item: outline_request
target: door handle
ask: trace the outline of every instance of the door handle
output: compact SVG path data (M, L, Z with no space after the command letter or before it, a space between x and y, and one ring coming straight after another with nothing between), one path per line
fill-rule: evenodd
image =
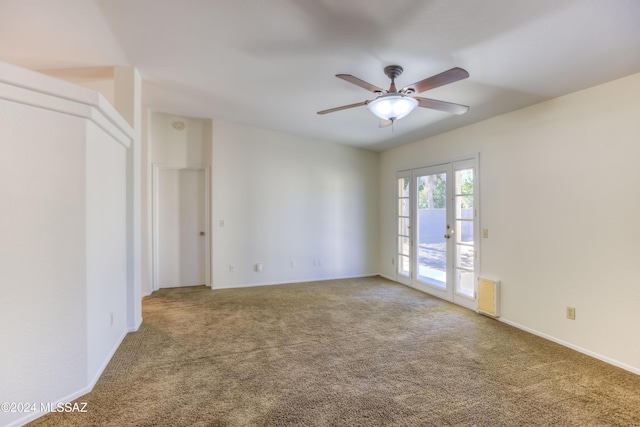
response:
M200 236L204 236L205 234L204 230L203 232L202 230L199 234Z
M450 237L450 235L449 234L445 234L444 237L444 238L449 239Z

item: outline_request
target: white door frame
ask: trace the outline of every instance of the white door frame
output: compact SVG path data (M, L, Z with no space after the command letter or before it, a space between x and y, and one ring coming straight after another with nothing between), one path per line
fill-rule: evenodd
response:
M398 273L399 266L396 264L396 281L411 287L468 308L475 310L477 306L477 279L480 274L480 218L479 195L480 191L479 174L479 153L431 163L426 166L419 166L408 169L399 170L396 174L396 188L401 177L409 177L411 229L411 260L410 277L406 277ZM416 187L415 177L417 172L438 168L440 166L449 167L453 179L456 170L461 169L455 166L471 167L475 168L473 201L474 209L474 225L473 230L475 251L474 270L474 283L476 287L474 298L457 293L455 287L455 278L451 278L450 270L455 272L455 267L448 253L447 258L447 287L451 286L452 294L436 290L427 284L417 280L416 263L418 251L417 247L418 243L415 234L417 230ZM398 189L396 189L396 196L395 236L394 240L395 244L396 260L398 259ZM447 186L447 198L453 200L453 191L454 179Z
M412 180L412 175L411 170L405 170L396 172L396 214L394 220L396 221L395 230L395 253L394 257L395 271L395 281L411 287L413 271L413 236L411 232L413 212L411 192L414 186ZM404 196L404 190L400 190L400 180L404 181L408 180L407 192ZM406 231L401 226L399 217L403 217L403 221L410 221ZM405 263L408 265L409 274L407 275L401 271ZM401 215L401 209L400 204L401 199L408 203L403 207L404 215ZM409 240L408 244L401 243L401 239Z
M158 204L159 200L159 175L161 170L195 170L204 172L204 192L203 197L205 210L204 214L205 218L205 285L211 288L211 262L210 207L210 166L206 165L186 165L155 163L152 165L153 171L152 184L152 267L153 276L152 278L152 291L159 290L159 244L158 240L159 232L159 208Z

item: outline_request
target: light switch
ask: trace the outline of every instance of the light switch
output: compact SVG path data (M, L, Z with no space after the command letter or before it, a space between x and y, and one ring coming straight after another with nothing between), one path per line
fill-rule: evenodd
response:
M484 228L482 231L482 237L484 238L488 238L489 236L489 232L488 228Z

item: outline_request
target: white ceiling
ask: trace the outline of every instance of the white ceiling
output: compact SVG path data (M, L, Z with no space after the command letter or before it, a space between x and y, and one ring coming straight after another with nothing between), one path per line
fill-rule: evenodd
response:
M380 150L407 143L640 71L640 0L255 0L0 0L0 60L35 69L50 69L137 66L145 80L144 100L152 109L173 114L234 121L349 145ZM471 106L463 117L420 108L390 128L378 128L378 121L364 106L319 116L319 110L372 99L375 95L333 76L338 73L352 74L384 89L390 84L382 69L389 64L401 64L405 72L396 80L399 88L456 66L466 69L471 77L420 95Z

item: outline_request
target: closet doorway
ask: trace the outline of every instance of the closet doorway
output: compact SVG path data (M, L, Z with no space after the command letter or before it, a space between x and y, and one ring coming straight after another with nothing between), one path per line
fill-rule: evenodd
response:
M154 228L154 289L185 286L208 285L209 269L208 195L208 168L186 168L154 166L155 199L153 216Z

